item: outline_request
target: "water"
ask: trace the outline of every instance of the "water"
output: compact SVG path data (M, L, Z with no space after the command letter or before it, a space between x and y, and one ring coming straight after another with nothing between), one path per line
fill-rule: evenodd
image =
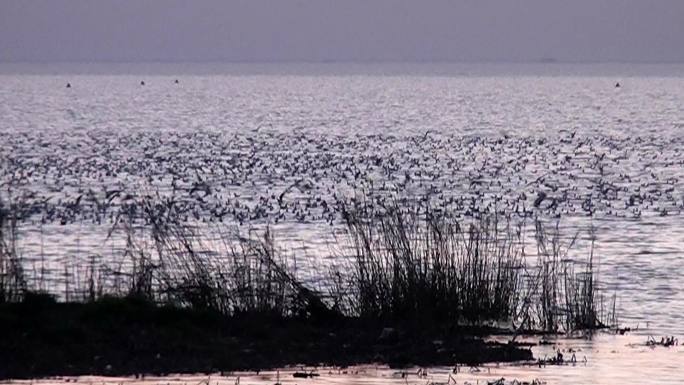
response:
M115 208L148 193L175 197L185 203L187 220L203 227L219 222L255 226L272 225L280 243L318 259L330 259L332 234L340 230L339 205L363 192L373 202L430 195L432 204L468 218L498 211L524 218L535 216L560 221L566 232L582 231L579 253L588 246L588 228L596 229L598 255L607 289L619 291L618 304L622 323L641 330L628 336L600 336L591 340L569 340L561 343L586 351L587 366L552 368L495 368L493 376L474 375L470 381L499 378L543 379L551 383L680 383L684 378L677 366L683 357L681 347L652 349L641 346L649 335L683 335L684 292L680 272L684 270L684 88L684 66L570 65L292 65L102 65L0 66L0 180L18 196L43 204L22 223L21 253L30 259L39 254L53 262L67 257L116 254L116 240L104 240ZM319 383L377 383L388 379L371 375L320 377Z

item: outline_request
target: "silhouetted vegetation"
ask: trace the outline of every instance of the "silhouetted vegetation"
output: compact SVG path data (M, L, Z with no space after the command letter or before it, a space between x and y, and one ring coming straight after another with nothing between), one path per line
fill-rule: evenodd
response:
M564 332L605 327L592 252L580 266L567 256L577 237L564 246L558 228L548 232L539 221L535 226L536 254L526 254L524 228L494 216L465 224L430 208L391 206L380 212L349 208L344 212L348 236L338 246L347 253L344 266L322 273L317 288L305 283L288 263L269 229L244 235L218 226L211 239L173 216L174 202L149 200L135 210L123 205L109 234L125 234L124 261L104 263L99 255L89 257L86 264L65 266L64 281L57 285L45 283L43 274L28 279L16 246L18 239L16 207L0 206L0 329L12 331L0 347L6 367L0 377L93 373L175 372L269 368L296 363L342 365L373 361L402 365L531 359L531 352L514 344L502 345L484 343L475 336L503 330L516 335L523 332ZM432 341L441 341L438 349Z
M306 317L284 317L250 314L228 317L215 312L159 305L137 298L103 297L95 301L82 303L62 303L43 295L29 294L22 302L0 304L0 328L5 331L0 342L0 378L27 378L41 376L91 374L118 375L210 372L272 368L295 364L310 365L326 364L343 366L372 362L383 362L395 367L411 365L451 365L457 362L472 364L496 361L529 360L532 356L529 350L516 345L484 342L480 339L464 333L456 334L432 327L418 328L400 325L390 328L352 318L343 318L322 322Z
M425 321L461 325L480 325L512 323L515 328L531 332L567 332L605 327L605 319L599 311L596 297L600 295L594 270L593 249L585 261L574 261L567 255L577 236L563 247L558 227L552 232L547 231L541 222L536 222L535 235L537 251L534 257L527 256L524 248L525 236L523 229L497 217L492 217L465 224L429 209L421 211L394 205L381 213L347 212L346 217L353 249L352 301L354 314L364 318L377 318L394 320L412 317ZM528 265L528 259L536 260L536 265ZM576 265L587 267L576 273Z
M14 302L22 299L23 294L27 291L27 286L23 269L23 265L21 260L17 253L17 245L18 239L17 224L19 207L15 204L6 204L0 199L0 303L7 302Z
M499 233L497 220L485 220L463 227L459 223L426 211L422 216L415 212L404 213L397 206L378 217L365 218L351 212L346 215L348 227L353 240L354 260L354 273L352 279L355 308L360 317L399 319L411 315L435 322L478 324L489 321L504 321L513 314L516 305L518 286L520 282L518 272L524 267L522 257L510 232Z

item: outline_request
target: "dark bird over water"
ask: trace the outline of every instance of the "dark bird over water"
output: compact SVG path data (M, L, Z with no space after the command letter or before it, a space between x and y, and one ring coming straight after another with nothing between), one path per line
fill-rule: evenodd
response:
M547 194L543 191L541 191L536 199L535 198L534 205L535 207L539 207L540 205L547 196Z

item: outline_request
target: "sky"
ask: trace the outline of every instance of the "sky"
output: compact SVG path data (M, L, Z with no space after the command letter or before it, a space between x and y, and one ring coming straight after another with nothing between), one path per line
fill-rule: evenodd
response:
M441 61L470 62L523 62L547 59L574 62L684 62L684 0L0 0L0 62L216 62L277 62L382 61L405 62Z

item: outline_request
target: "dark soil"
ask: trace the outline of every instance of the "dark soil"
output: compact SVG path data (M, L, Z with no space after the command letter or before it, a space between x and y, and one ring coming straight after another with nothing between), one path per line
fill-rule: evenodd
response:
M343 366L372 362L388 364L393 367L438 365L471 364L525 360L533 359L531 351L519 345L488 343L478 337L481 331L429 326L429 322L399 322L391 323L336 316L317 318L285 318L266 314L225 316L210 312L158 306L142 300L107 298L89 303L58 303L46 296L30 296L23 303L0 304L0 378L33 378L62 375L118 375L188 373L268 369L298 364Z

